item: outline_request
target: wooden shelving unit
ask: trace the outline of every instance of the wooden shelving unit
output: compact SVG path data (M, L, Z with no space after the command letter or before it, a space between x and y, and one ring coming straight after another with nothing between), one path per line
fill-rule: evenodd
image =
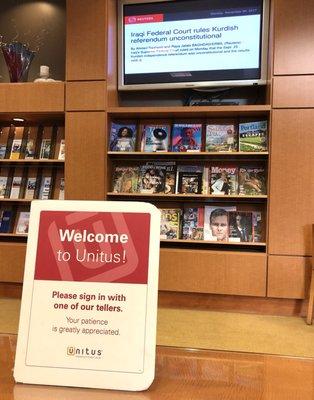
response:
M314 97L313 78L313 52L309 45L305 52L295 53L306 41L313 24L311 0L301 0L302 7L291 0L273 2L271 22L276 29L271 29L268 85L265 90L264 104L233 106L198 107L174 106L166 101L162 107L158 98L155 106L145 107L145 99L129 102L117 89L117 60L116 37L117 19L116 0L94 1L87 8L85 0L67 0L67 28L66 83L59 82L54 85L22 84L0 84L0 116L2 121L10 121L16 112L32 121L65 120L67 153L71 155L64 164L66 186L66 198L86 200L144 200L173 207L186 204L224 203L240 204L242 210L259 208L265 215L265 241L255 244L231 244L194 243L162 241L160 256L160 273L159 288L166 291L238 296L277 297L284 299L300 299L305 298L310 267L311 241L310 222L313 218L312 195L313 148L311 135L313 120ZM191 119L205 121L210 118L268 118L272 134L268 153L174 153L108 152L108 133L111 120L132 119L138 121L151 118L176 120ZM148 160L155 161L160 159L185 163L230 160L239 164L243 161L260 162L267 166L269 181L267 196L250 198L189 197L113 194L111 184L114 165L127 162L141 164ZM0 270L0 281L21 283L26 243L15 243L13 236L10 242L0 242L0 259L4 260ZM290 46L291 31L297 32L294 37L298 45ZM154 92L149 92L149 105L154 104ZM82 62L82 55L91 62ZM51 163L62 168L63 163ZM288 30L286 22L292 20Z

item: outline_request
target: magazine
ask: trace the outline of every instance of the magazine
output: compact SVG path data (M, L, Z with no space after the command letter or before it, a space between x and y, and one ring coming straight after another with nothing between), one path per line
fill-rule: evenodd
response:
M135 151L137 125L134 123L118 123L112 122L111 124L109 144L109 151L115 151L128 152Z
M51 144L51 139L43 139L41 144L40 153L39 159L48 159L50 158Z
M177 208L173 208L175 209L160 209L161 213L160 234L160 239L179 239L180 237L180 223L181 209Z
M0 212L1 219L0 224L0 233L9 233L11 229L12 222L13 216L13 211L11 210L2 210L4 211Z
M199 165L178 165L177 168L176 189L176 193L191 194L201 194L203 185L203 177L204 167Z
M12 182L10 194L10 199L18 199L20 194L21 187L22 181L22 177L20 176L14 176Z
M184 209L183 213L182 228L182 238L186 240L203 240L204 230L204 207L188 207Z
M7 186L8 177L4 176L0 176L0 198L5 198Z
M206 124L206 140L205 147L206 151L211 152L233 152L237 151L238 147L238 137L237 132L235 128L235 125L231 124Z
M229 211L236 211L236 206L205 206L204 219L204 240L213 241L219 241L223 242L229 240Z
M233 212L229 212L229 242L253 242L253 229L252 212L240 211Z
M8 140L10 133L10 127L3 127L1 128L0 129L0 159L5 159L7 156L8 158L7 150L8 152Z
M148 124L143 126L142 134L141 147L141 151L146 152L167 152L168 150L169 141L170 133L171 129L169 124Z
M157 193L165 193L166 168L166 164L156 162L156 163L151 162L144 165L140 166L139 181L139 193L150 193L152 194Z
M33 199L35 194L36 185L37 179L34 177L29 177L27 180L25 192L25 196L24 194L25 199Z
M264 168L260 167L253 167L243 166L239 168L239 195L266 195L266 172Z
M42 200L48 200L50 197L52 186L52 177L48 176L43 176L42 178L39 195L38 198Z
M18 160L20 157L22 141L22 139L14 139L12 143L12 145L10 157L11 160Z
M202 124L174 124L172 130L172 152L200 152L202 147Z
M127 166L119 166L115 168L113 179L113 189L112 189L114 193L138 193L138 183L139 171L139 167Z
M62 139L60 143L59 153L58 156L58 160L65 160L65 139Z
M253 235L253 241L257 243L262 242L263 235L262 230L262 213L259 211L253 211L252 214Z
M29 225L30 212L20 212L18 219L18 220L15 233L18 234L26 234L28 233Z
M267 120L262 121L239 123L239 151L248 152L263 152L267 151Z
M58 199L60 200L64 200L65 196L65 179L63 178L62 177L60 181L59 194Z
M214 195L236 195L238 192L238 167L232 165L228 166L212 165L210 172L210 184L211 188L210 192Z

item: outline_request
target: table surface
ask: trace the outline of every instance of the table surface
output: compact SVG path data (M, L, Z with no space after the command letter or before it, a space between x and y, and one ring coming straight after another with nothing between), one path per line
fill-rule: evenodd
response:
M314 360L247 353L225 352L204 350L162 347L157 347L156 372L156 377L153 384L146 392L127 392L93 389L58 387L37 385L15 384L13 377L13 369L17 335L10 335L2 334L0 338L0 400L7 400L73 400L178 400L208 400L212 399L263 400L314 400Z

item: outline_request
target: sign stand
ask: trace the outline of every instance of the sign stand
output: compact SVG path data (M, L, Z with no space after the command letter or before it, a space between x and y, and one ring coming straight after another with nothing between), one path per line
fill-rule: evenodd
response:
M159 252L160 213L156 206L146 203L128 202L60 201L32 201L29 233L26 258L20 321L14 375L16 381L26 383L125 390L143 390L148 388L154 379L156 334Z

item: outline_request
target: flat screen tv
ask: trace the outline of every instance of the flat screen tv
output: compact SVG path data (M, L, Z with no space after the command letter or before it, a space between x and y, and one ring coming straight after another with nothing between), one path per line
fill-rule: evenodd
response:
M119 8L119 90L141 90L152 89L230 87L237 86L262 85L266 84L267 66L269 11L269 0L127 0L120 0Z

